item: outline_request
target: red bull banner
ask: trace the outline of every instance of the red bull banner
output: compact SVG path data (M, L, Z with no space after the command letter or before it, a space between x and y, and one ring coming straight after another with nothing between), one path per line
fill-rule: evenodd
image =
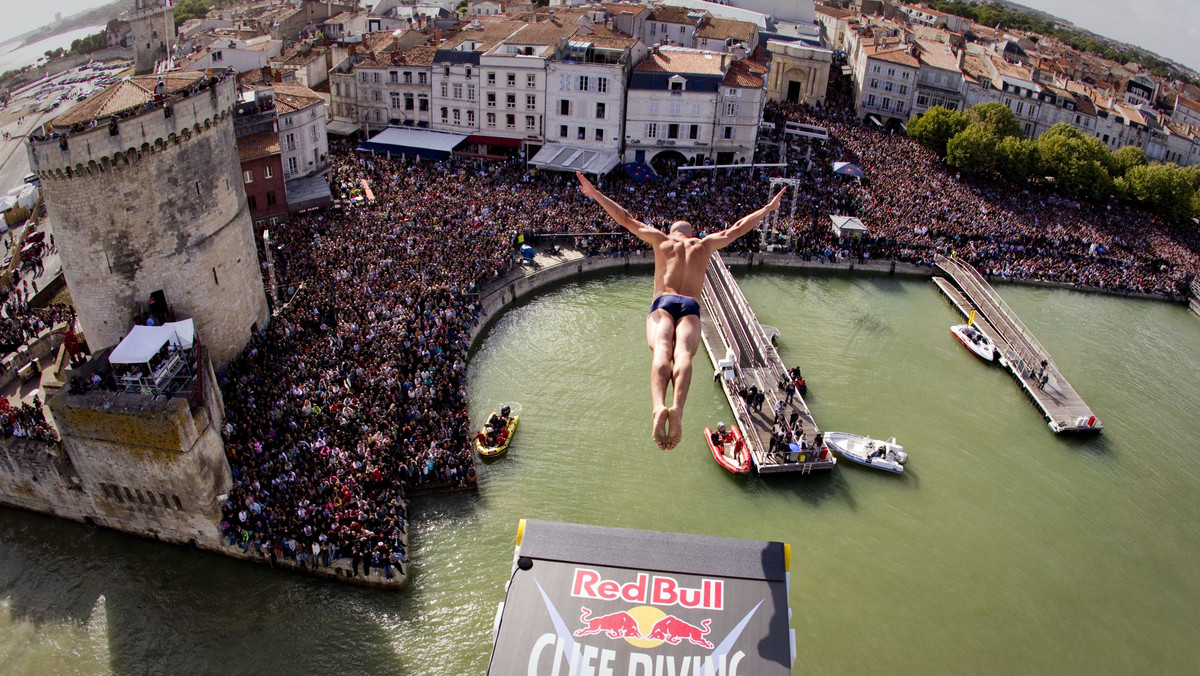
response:
M500 614L488 673L496 675L603 676L765 676L790 674L794 656L787 601L787 552L783 544L534 521L527 521L520 534L515 567Z

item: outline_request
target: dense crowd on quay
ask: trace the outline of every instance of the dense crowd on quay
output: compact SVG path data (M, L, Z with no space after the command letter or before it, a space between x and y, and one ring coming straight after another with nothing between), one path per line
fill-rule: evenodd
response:
M519 264L518 245L549 235L590 255L627 255L644 253L642 243L615 227L598 206L578 193L574 176L530 171L522 161L491 162L459 157L429 164L363 154L346 147L335 150L331 182L344 207L319 215L304 215L275 230L277 271L288 304L221 377L228 413L225 435L234 481L223 514L223 529L231 545L317 567L344 556L367 569L404 567L405 495L421 487L468 488L475 484L465 377L469 330L483 319L478 293ZM767 121L799 120L828 127L833 138L806 152L791 152L787 176L802 179L796 219L781 219L769 239L797 256L896 259L929 266L935 253L958 254L994 275L1123 291L1176 295L1197 270L1196 236L1140 212L1066 203L1053 197L961 182L933 155L909 139L865 126L844 113L771 104ZM765 201L770 176L741 169L670 176L652 184L606 177L602 187L637 217L659 227L684 217L705 233L723 227ZM829 213L859 215L873 231L866 239L838 241L828 229ZM832 174L832 160L854 161L868 174L863 182ZM761 245L752 236L734 245L734 253ZM364 180L376 199L362 198Z

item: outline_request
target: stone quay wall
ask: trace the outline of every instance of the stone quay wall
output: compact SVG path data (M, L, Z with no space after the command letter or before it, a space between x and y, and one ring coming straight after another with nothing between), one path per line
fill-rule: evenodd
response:
M114 136L106 124L67 136L65 150L55 138L29 144L30 164L41 178L46 204L54 219L56 242L81 326L93 351L117 344L128 331L138 310L145 308L152 292L162 290L177 317L192 317L213 361L219 366L234 358L250 339L252 326L266 323L268 311L233 133L232 108L235 98L235 80L229 77L174 103L169 118L161 107L121 120Z

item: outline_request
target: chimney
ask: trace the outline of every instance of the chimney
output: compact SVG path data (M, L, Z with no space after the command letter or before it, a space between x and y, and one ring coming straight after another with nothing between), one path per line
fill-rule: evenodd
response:
M275 70L274 72L273 70L274 80L275 83L283 83L283 76L281 71Z
M965 47L959 49L957 53L957 64L959 71L962 71L964 66L965 61L966 51Z
M270 83L273 79L272 71L271 67L269 65L261 67L261 81L264 83Z

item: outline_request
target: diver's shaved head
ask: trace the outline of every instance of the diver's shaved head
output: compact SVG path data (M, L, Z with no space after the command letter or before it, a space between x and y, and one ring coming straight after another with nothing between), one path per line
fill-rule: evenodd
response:
M690 237L695 236L694 228L689 222L680 220L673 223L670 228L670 233L678 233L686 237Z

